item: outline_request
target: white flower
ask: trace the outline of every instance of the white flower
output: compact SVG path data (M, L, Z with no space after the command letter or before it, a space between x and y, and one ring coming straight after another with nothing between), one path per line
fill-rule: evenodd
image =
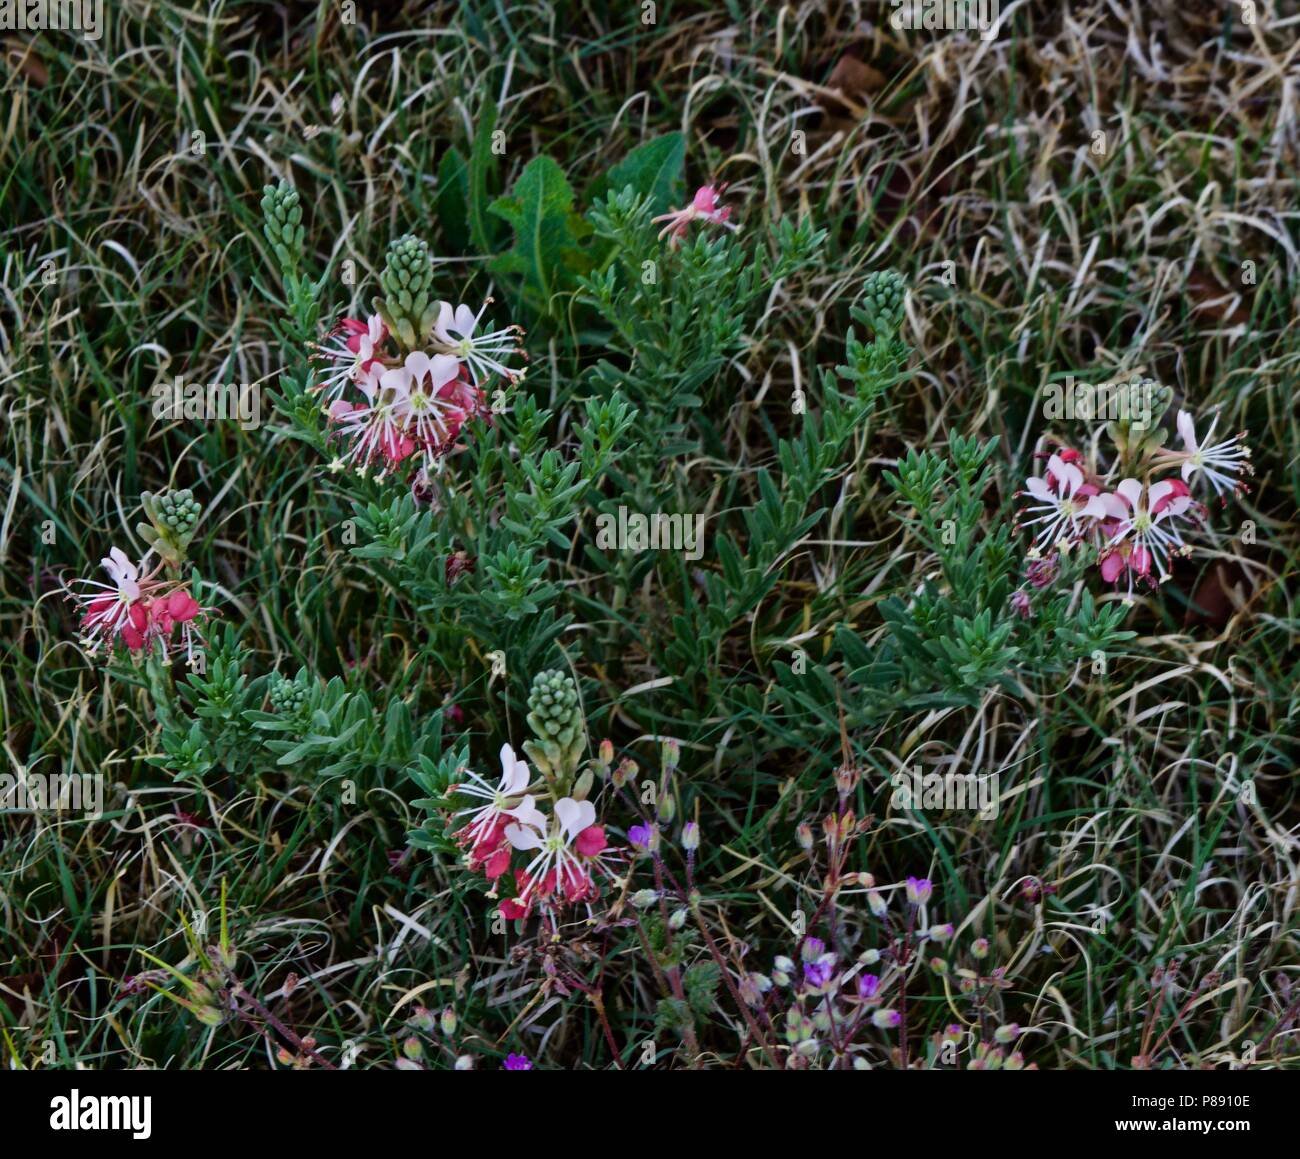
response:
M475 333L483 313L491 302L489 297L476 315L465 303L453 308L449 302L440 302L438 318L433 327L433 335L446 353L465 363L475 385L479 386L495 372L512 381L522 372L510 370L501 359L520 351L519 343L520 327L512 326L479 334Z
M1184 442L1186 454L1174 456L1183 459L1181 471L1183 481L1187 482L1199 471L1209 482L1218 497L1225 491L1234 491L1241 486L1241 481L1233 476L1249 470L1250 449L1242 444L1244 432L1217 444L1211 442L1220 416L1216 413L1203 442L1198 442L1192 415L1183 409L1177 415L1177 428Z
M436 353L432 358L419 351L408 354L403 365L386 371L379 379L381 387L392 392L395 413L406 434L422 445L442 443L447 437L449 412L457 411L452 402L438 397L437 392L448 383L454 381L460 372L456 358Z
M120 599L127 603L133 602L140 597L139 578L139 569L121 550L115 547L110 549L109 557L102 559L101 563L113 581Z
M1039 513L1037 517L1026 521L1026 526L1043 525L1035 536L1035 548L1057 544L1058 540L1077 538L1082 534L1079 519L1098 519L1104 516L1105 510L1093 488L1085 487L1083 471L1054 454L1049 457L1047 478L1031 477L1026 482L1027 493L1039 503L1025 506L1026 514Z
M519 760L510 744L504 744L500 751L502 774L495 788L471 770L463 770L470 781L453 787L455 792L484 800L486 804L462 810L456 815L471 817L466 826L467 835L475 842L490 832L502 816L510 816L526 825L545 830L546 819L536 807L531 796L525 795L530 787L530 771L526 762ZM512 803L523 794L521 802Z
M1137 479L1126 478L1116 486L1116 494L1101 496L1107 519L1118 521L1118 527L1107 543L1112 547L1128 539L1135 551L1147 552L1160 568L1160 583L1169 578L1169 555L1188 553L1175 520L1186 512L1193 503L1184 486L1165 480L1144 487Z
M567 797L556 801L549 827L544 829L515 824L506 827L505 836L513 848L525 851L536 851L536 855L526 867L529 884L519 902L525 904L534 887L542 882L553 869L556 873L556 881L561 885L579 880L585 876L585 870L572 847L578 835L596 822L595 807L588 801L579 802Z

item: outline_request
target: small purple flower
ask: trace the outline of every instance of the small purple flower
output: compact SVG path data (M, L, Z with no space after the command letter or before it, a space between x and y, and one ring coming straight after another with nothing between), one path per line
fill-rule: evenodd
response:
M807 937L801 947L801 958L806 962L812 962L824 955L826 951L825 943L820 939L813 937Z
M533 1065L529 1059L524 1055L515 1053L509 1053L503 1065L503 1069L510 1070L529 1070L533 1069Z
M813 962L804 962L803 969L805 982L811 987L819 989L829 985L833 977L834 960L832 955L826 955Z
M909 903L916 906L922 905L929 900L932 892L932 884L929 879L919 879L915 877L908 877L906 887L906 896Z
M880 981L879 977L873 974L865 974L859 976L857 983L857 990L859 998L865 1000L870 1000L876 997L879 987Z
M1029 619L1032 615L1032 602L1028 593L1021 589L1017 589L1010 597L1010 604L1013 611L1022 618Z
M647 824L638 824L630 827L627 831L628 842L639 849L649 850L652 833L652 827Z

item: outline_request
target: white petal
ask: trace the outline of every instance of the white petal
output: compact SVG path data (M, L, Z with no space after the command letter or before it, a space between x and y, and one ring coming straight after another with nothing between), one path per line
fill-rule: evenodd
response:
M1117 485L1116 491L1127 503L1132 510L1136 511L1142 495L1142 485L1138 480L1131 478L1126 478Z
M1059 461L1059 469L1053 469L1053 473L1057 478L1060 484L1061 495L1070 496L1084 483L1084 477L1082 472L1076 465Z
M432 331L439 341L449 345L454 344L448 330L455 325L452 305L445 301L440 301L438 317Z
M409 389L410 371L404 366L388 369L379 377L379 386L383 389L392 390L400 394L405 392Z
M505 812L519 821L521 825L531 827L540 834L545 834L548 827L547 816L536 806L533 796L529 795L524 797L518 806Z
M529 772L528 765L517 757L512 747L508 743L503 745L500 751L500 757L502 768L501 791L508 796L518 793L528 784Z
M455 329L465 337L471 337L475 328L475 314L469 306L462 304L455 310Z
M1193 453L1197 450L1197 446L1193 416L1187 410L1180 410L1177 417L1176 423L1178 431L1183 440L1188 453Z
M1026 482L1026 488L1033 497L1049 503L1055 503L1056 497L1044 479L1037 477L1029 477Z
M431 374L434 389L438 389L455 379L459 375L460 363L456 358L446 354L436 354L430 363L429 373Z
M1174 485L1165 479L1151 485L1148 491L1148 502L1149 508L1154 508L1174 490Z
M115 584L119 584L130 574L131 568L130 561L119 548L112 547L108 557L101 558L101 564Z
M426 353L420 351L416 351L406 355L405 366L415 383L420 383L431 370L431 361Z
M513 848L523 850L529 850L541 848L543 844L543 839L535 830L517 825L509 825L505 831L505 837Z
M583 830L595 823L596 817L594 806L588 801L577 802L571 798L564 798L556 802L554 810L556 817L565 833L572 839Z
M1108 517L1108 510L1102 494L1090 498L1083 508L1079 512L1079 517L1084 518L1104 519Z
M1122 500L1112 493L1106 492L1095 497L1102 503L1107 518L1125 520L1130 512Z

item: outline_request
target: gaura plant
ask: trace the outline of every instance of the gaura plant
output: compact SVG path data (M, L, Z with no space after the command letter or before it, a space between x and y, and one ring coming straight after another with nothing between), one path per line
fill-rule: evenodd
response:
M183 652L189 660L203 641L202 626L212 609L202 607L192 593L193 579L185 577L186 551L196 531L202 508L189 489L141 494L141 505L148 520L137 525L137 532L150 547L137 563L115 546L101 562L111 583L82 578L66 591L79 609L83 643L90 655L123 646L129 654L155 655L168 664L173 655Z
M1025 584L1011 597L1020 615L1031 615L1031 590L1047 588L1059 574L1061 554L1080 548L1095 562L1104 581L1117 586L1124 582L1126 603L1132 601L1135 581L1153 589L1170 579L1175 559L1192 555L1190 539L1208 526L1210 496L1226 507L1228 497L1244 493L1251 464L1244 432L1214 440L1219 418L1215 416L1199 438L1192 412L1180 408L1174 425L1183 448L1165 448L1167 431L1156 424L1170 405L1170 391L1160 391L1149 423L1137 424L1127 419L1106 424L1107 447L1103 438L1089 439L1090 457L1065 443L1039 456L1047 460L1044 474L1027 479L1019 525L1033 530Z
M428 832L412 835L416 844L459 850L467 867L490 883L493 898L502 887L508 892L499 912L508 919L525 919L536 905L548 910L578 903L590 903L600 895L600 879L614 880L614 867L622 856L610 845L591 799L596 766L582 767L587 738L576 685L568 674L545 670L534 677L527 720L535 735L522 748L534 761L540 780L507 742L500 749L501 774L495 784L466 766L461 752L445 770L426 759L415 779L430 791L442 787L438 797L417 802L442 818L442 842L431 841Z

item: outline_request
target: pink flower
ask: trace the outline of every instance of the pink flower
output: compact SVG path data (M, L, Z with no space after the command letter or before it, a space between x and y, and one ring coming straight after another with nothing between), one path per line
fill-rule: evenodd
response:
M141 577L141 565L136 565L119 549L115 547L100 562L112 582L107 584L87 579L77 581L86 591L68 593L82 607L81 628L89 654L94 655L101 645L121 640L130 650L138 650L144 646L149 621L147 606L152 595L161 585L150 576Z
M186 588L180 587L167 596L157 598L147 605L147 628L145 632L146 642L158 641L164 654L173 651L172 637L176 627L180 627L180 640L174 651L184 651L188 660L192 660L195 643L202 644L203 640L196 621L206 613ZM133 646L128 640L128 646Z
M389 336L381 318L378 314L370 316L366 322L348 318L343 318L330 336L334 341L330 345L316 347L317 356L327 364L324 376L314 389L323 392L328 400L341 397L348 384L357 382L381 365L381 350Z
M503 744L500 751L502 772L496 787L492 786L476 773L467 769L463 771L468 780L449 787L451 792L483 800L484 804L461 810L455 816L465 816L470 819L460 831L466 842L477 846L492 837L488 852L494 852L497 845L506 838L507 828L521 823L545 829L545 820L527 793L531 776L528 764L517 758L510 744ZM476 852L470 856L486 861L484 856Z
M690 205L652 218L653 223L667 222L659 235L660 239L671 237L670 244L676 246L687 234L691 222L698 219L735 231L738 227L729 220L731 212L730 207L719 207L719 199L726 187L725 183L716 187L709 185L698 188Z
M575 842L575 846L579 854L585 857L596 857L607 848L607 840L603 827L598 825L592 825L580 832Z
M506 830L506 838L514 848L535 854L526 869L529 880L528 887L519 899L522 904L527 904L536 890L544 897L554 888L552 882L558 880L570 900L576 900L575 893L581 895L591 883L586 869L578 860L574 845L579 834L595 824L596 816L594 806L588 801L579 801L566 797L555 803L549 827L543 829L531 823L510 825Z
M1046 557L1039 559L1030 560L1026 566L1025 573L1028 581L1035 589L1041 589L1050 585L1055 579L1059 571L1059 557L1054 553Z

